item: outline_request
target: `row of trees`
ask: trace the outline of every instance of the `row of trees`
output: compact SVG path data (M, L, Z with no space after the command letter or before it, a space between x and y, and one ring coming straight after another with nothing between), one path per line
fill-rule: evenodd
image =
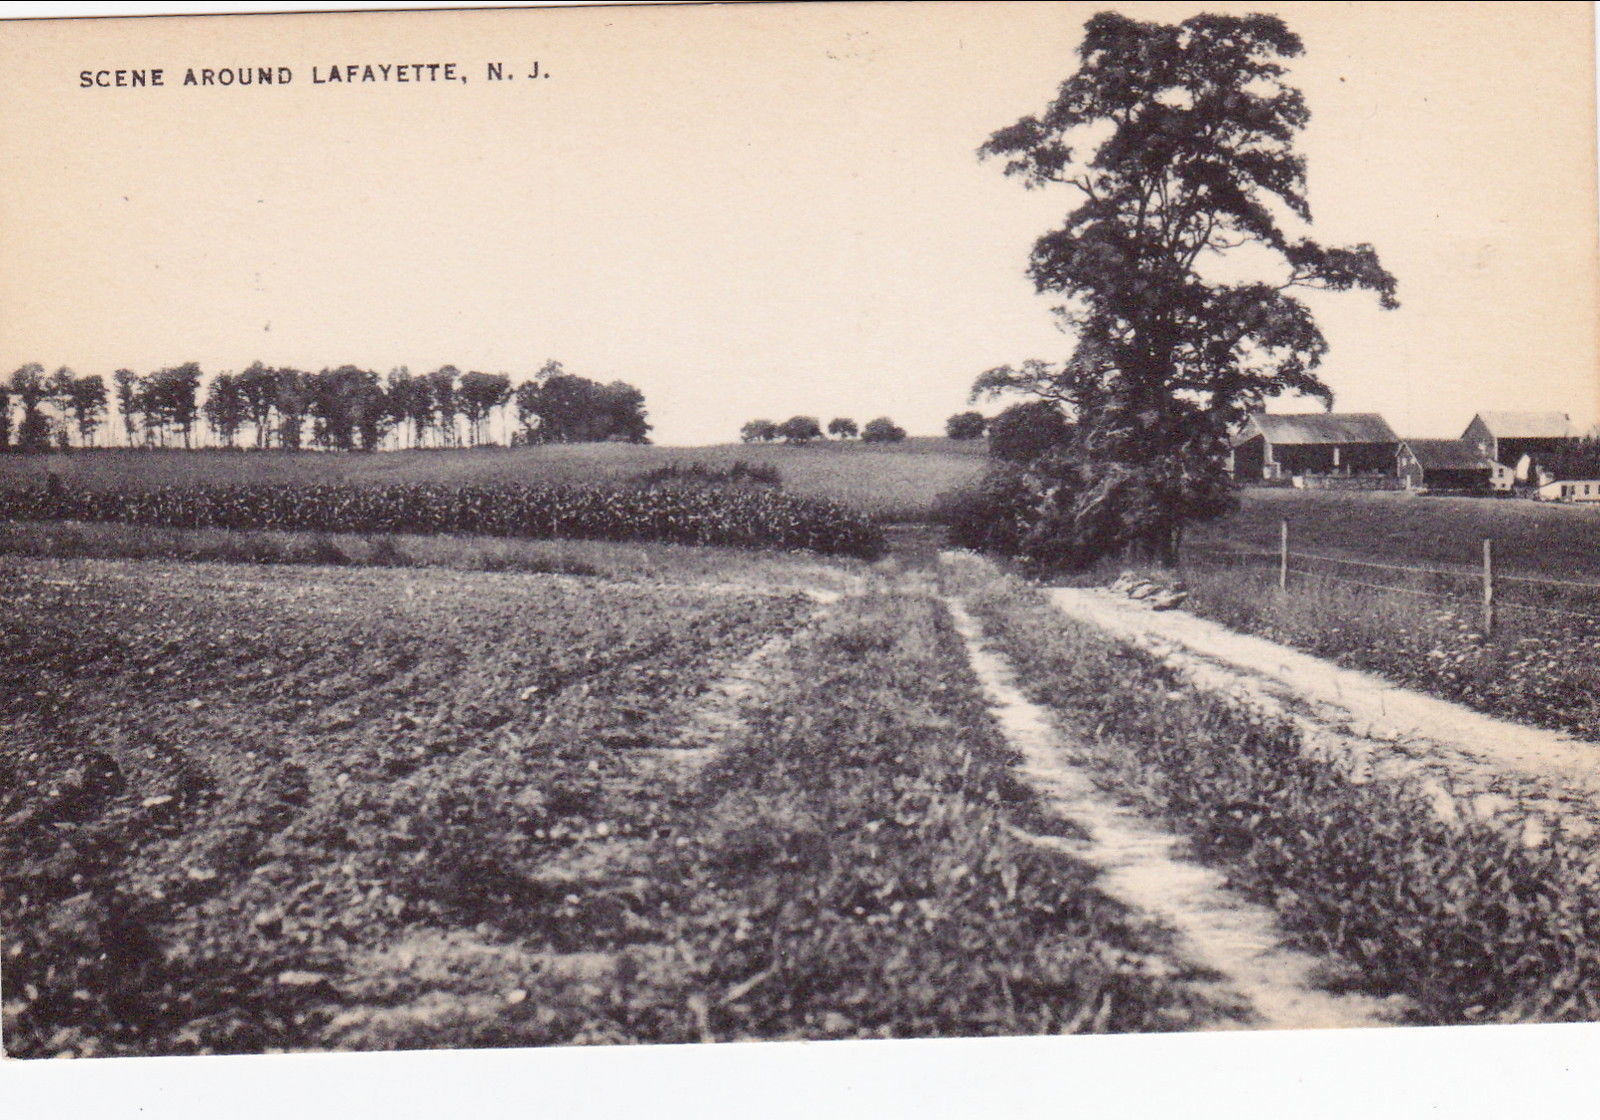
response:
M751 420L740 429L740 439L746 443L768 443L780 440L793 444L804 444L824 437L823 429L817 417L795 416L780 424L766 419ZM898 442L906 439L907 433L887 417L879 417L859 427L850 418L836 418L827 423L827 434L838 439L850 439L859 438L865 442Z
M397 447L453 447L482 445L494 421L515 414L514 443L622 441L646 443L649 431L643 394L625 381L602 383L570 373L554 360L516 386L507 374L460 370L450 365L419 375L402 366L383 375L351 365L311 372L254 363L243 371L218 373L207 382L196 362L140 374L121 368L112 375L111 393L100 375L79 376L64 367L49 376L39 364L24 365L0 385L0 450L13 446L13 411L20 411L14 446L22 452L93 445L114 404L125 446L194 448L204 430L218 446L296 449L376 450L386 444Z
M8 381L0 382L0 450L8 448L12 443L14 406L21 411L15 431L17 446L27 450L45 450L54 444L63 445L71 440L73 431L84 446L92 446L107 411L107 388L99 375L80 376L64 366L51 375L36 362L15 370Z

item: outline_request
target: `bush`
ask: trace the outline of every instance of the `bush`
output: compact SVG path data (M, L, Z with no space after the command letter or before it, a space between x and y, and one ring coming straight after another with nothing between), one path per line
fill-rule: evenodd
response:
M1032 401L1010 406L988 423L991 455L999 459L1020 463L1030 462L1047 452L1066 445L1071 433L1071 427L1058 407L1048 401Z
M940 497L935 504L934 519L946 527L949 545L981 552L1011 555L1017 552L1037 501L1037 496L1021 468L1009 463L995 463L988 468L975 484Z

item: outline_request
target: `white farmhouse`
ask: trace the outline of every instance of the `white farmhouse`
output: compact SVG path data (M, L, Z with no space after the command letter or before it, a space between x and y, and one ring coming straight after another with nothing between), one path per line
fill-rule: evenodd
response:
M1550 481L1540 486L1536 492L1539 500L1567 502L1600 502L1600 479L1579 479Z

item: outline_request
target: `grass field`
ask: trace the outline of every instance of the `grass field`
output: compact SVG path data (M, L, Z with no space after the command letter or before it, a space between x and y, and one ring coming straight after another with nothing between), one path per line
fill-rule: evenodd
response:
M1399 565L1425 565L1473 569L1480 563L1482 539L1493 538L1497 563L1507 572L1600 580L1600 509L1516 499L1429 497L1399 492L1345 492L1253 487L1241 490L1241 509L1232 516L1191 529L1190 538L1194 545L1277 551L1281 520L1290 522L1291 550L1326 553Z
M691 448L622 444L570 444L508 449L438 450L362 453L94 450L44 456L0 455L0 485L39 485L52 472L68 485L92 488L148 488L199 483L340 482L362 485L421 482L460 483L578 483L623 479L671 464L725 466L737 461L778 467L786 491L842 502L886 522L926 519L936 498L974 478L981 469L987 443L916 436L894 445L828 440L805 446L733 444Z
M1600 740L1600 667L1592 653L1600 639L1600 510L1515 499L1430 498L1400 493L1344 493L1255 488L1242 492L1243 508L1232 517L1195 529L1183 573L1191 594L1187 607L1198 614L1492 714ZM1481 617L1481 558L1483 538L1492 538L1498 581L1496 626L1486 634ZM1291 554L1291 577L1287 592L1278 591L1274 553L1281 519L1290 521ZM1225 561L1229 552L1256 552L1249 562ZM1434 572L1410 572L1366 565L1431 568Z
M1212 1013L1158 932L1100 896L1081 864L1011 840L1003 825L1030 812L940 608L927 596L865 587L860 564L838 564L831 588L855 591L830 610L796 589L790 560L725 551L719 581L700 578L697 552L585 546L600 576L8 558L0 644L0 872L3 882L5 1042L12 1055L192 1053L314 1047L442 1046L1165 1029L1204 1023ZM741 698L718 684L756 651L770 651L754 692Z

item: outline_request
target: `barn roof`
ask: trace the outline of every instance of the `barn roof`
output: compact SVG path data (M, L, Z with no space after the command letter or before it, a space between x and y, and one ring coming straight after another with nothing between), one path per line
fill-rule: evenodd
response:
M1424 470L1452 470L1491 469L1491 465L1475 445L1462 440L1442 439L1409 439L1404 441L1406 447Z
M1567 413L1550 411L1493 411L1477 413L1477 417L1495 438L1556 438L1567 437L1574 434Z
M1399 439L1381 415L1374 413L1349 413L1273 414L1260 413L1252 416L1240 437L1245 440L1258 431L1272 444L1283 445L1382 443L1397 443Z

